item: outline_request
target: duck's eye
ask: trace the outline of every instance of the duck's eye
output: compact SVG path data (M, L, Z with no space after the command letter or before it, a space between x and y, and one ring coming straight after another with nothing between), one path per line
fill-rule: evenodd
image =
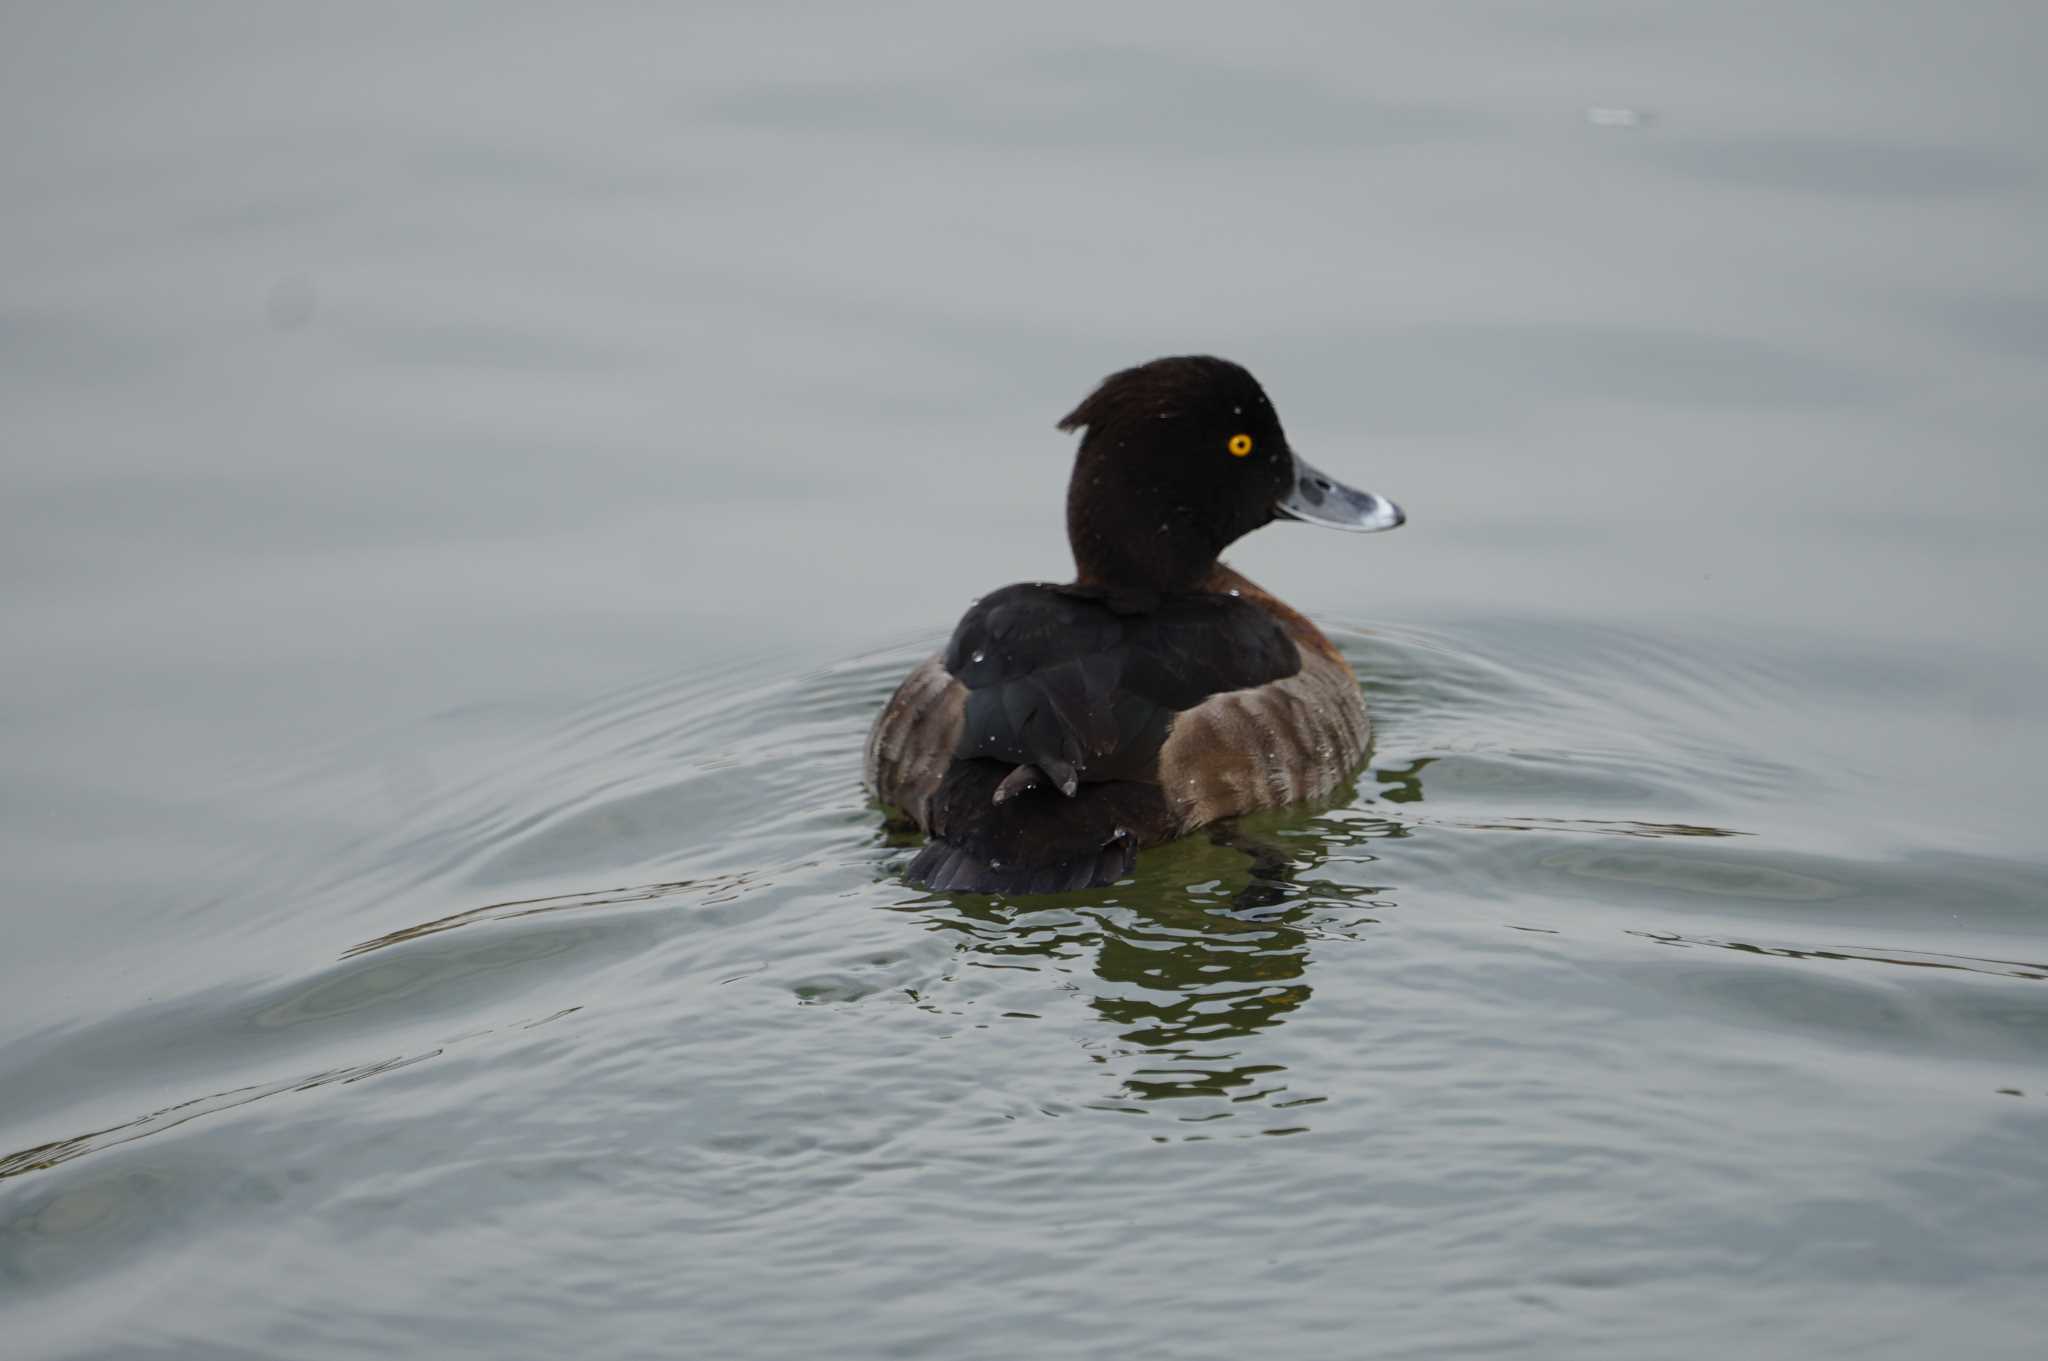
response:
M1247 456L1253 451L1253 439L1248 433L1237 433L1230 438L1227 445L1228 452L1234 457L1242 458Z

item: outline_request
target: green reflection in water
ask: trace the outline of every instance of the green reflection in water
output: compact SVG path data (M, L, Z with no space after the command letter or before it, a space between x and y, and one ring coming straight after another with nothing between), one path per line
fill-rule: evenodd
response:
M1406 766L1379 768L1371 772L1372 778L1382 785L1378 797L1386 801L1399 804L1423 802L1424 796L1421 777L1422 772L1439 758L1425 757L1411 761Z
M1409 835L1406 825L1341 807L1303 823L1299 809L1253 819L1145 853L1138 877L1108 890L1010 900L970 895L934 896L894 907L953 937L963 953L991 967L1093 974L1085 1004L1117 1037L1109 1052L1084 1041L1090 1061L1109 1063L1120 1081L1110 1108L1150 1114L1164 1103L1206 1099L1210 1106L1176 1107L1177 1119L1193 1123L1221 1119L1250 1103L1289 1108L1321 1099L1299 1097L1300 1078L1260 1047L1258 1038L1310 1003L1313 945L1377 921L1387 886L1304 881L1335 852L1356 861L1362 844Z
M1106 931L1095 956L1095 972L1106 988L1090 1001L1096 1012L1116 1027L1122 1040L1169 1063L1134 1071L1126 1080L1127 1095L1141 1100L1230 1095L1282 1070L1279 1064L1257 1062L1242 1049L1217 1049L1275 1026L1307 1002L1313 993L1307 982L1311 937L1298 926L1310 911L1299 906L1286 909L1277 920L1238 922L1225 914L1175 921L1135 914L1117 930Z

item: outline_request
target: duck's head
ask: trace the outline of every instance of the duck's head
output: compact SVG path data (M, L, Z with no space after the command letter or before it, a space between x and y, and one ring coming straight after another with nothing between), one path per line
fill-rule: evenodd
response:
M1404 523L1404 513L1387 499L1343 485L1307 464L1290 448L1271 403L1250 373L1235 363L1207 356L1167 357L1111 375L1059 425L1062 430L1084 429L1068 493L1068 531L1081 583L1119 589L1163 592L1193 589L1208 575L1225 546L1274 519L1289 519L1359 532L1386 530Z

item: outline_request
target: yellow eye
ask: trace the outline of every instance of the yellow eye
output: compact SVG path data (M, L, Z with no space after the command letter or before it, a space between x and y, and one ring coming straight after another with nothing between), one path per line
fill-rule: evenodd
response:
M1231 437L1227 444L1228 451L1232 456L1241 458L1251 454L1253 447L1253 441L1251 435L1244 433L1239 433Z

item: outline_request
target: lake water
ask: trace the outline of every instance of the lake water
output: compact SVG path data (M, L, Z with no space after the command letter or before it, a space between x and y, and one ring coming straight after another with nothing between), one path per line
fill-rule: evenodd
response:
M2041 507L2048 488L2048 11L2037 5L1554 3L969 8L9 6L0 47L0 638L0 1310L9 1358L158 1357L2037 1357L2048 1321L2048 639ZM1190 350L1230 355L1260 374L1306 457L1407 507L1407 528L1368 540L1279 525L1241 544L1234 565L1323 621L1360 670L1379 728L1371 765L1334 805L1256 819L1293 874L1255 884L1245 856L1198 840L1152 852L1114 889L1014 903L916 892L858 783L863 732L895 681L985 588L1067 571L1060 510L1071 445L1051 424L1110 369Z

